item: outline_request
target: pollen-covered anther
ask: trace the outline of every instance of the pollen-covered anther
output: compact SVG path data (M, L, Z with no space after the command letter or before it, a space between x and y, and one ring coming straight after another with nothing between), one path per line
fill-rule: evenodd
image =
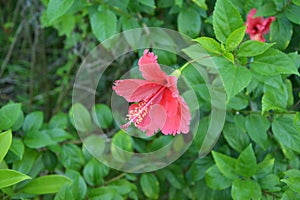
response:
M139 125L143 120L144 118L148 113L149 108L147 107L152 105L152 102L150 103L149 104L147 100L143 100L137 104L136 105L131 111L130 109L128 116L127 114L128 119L135 123L135 125Z

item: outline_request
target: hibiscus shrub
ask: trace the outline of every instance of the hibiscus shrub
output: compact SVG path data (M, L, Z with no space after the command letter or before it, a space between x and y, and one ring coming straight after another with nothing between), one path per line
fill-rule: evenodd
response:
M58 200L107 199L234 199L238 200L257 199L274 199L291 200L300 199L300 137L299 90L300 82L298 69L300 65L299 47L300 19L300 0L219 0L213 1L197 0L193 1L163 0L124 0L120 1L46 0L30 5L21 1L10 1L8 8L23 8L23 15L30 7L29 22L37 24L34 34L41 32L50 44L64 47L62 53L36 52L51 57L47 64L65 62L61 67L47 69L56 73L49 73L48 91L52 101L41 100L42 95L32 96L38 88L44 88L43 83L32 79L37 69L27 68L28 64L18 61L18 52L11 51L17 43L12 39L12 46L1 45L9 54L2 61L0 76L5 75L13 80L26 75L35 86L30 87L26 83L11 96L11 101L1 101L0 118L0 199L53 199ZM97 88L95 105L89 107L71 100L70 86L74 81L76 70L92 48L114 34L135 28L144 28L146 33L150 27L159 27L173 29L192 38L191 45L183 48L183 52L189 59L189 63L174 54L156 49L138 49L112 64L112 70L107 70ZM118 171L137 153L159 152L163 161L168 162L168 151L157 151L165 149L176 153L183 152L181 156L169 165L161 167L149 157L150 167L143 163L135 163L130 172ZM119 117L109 105L112 91L130 102L126 124L122 126L115 119ZM143 79L122 79L121 74L138 64ZM0 41L2 45L10 37L6 33L11 28L15 28L17 38L24 26L22 18L18 29L6 22ZM195 99L191 99L176 84L181 78L185 80L195 94ZM98 158L111 151L111 157L118 166L110 168L106 162ZM107 148L105 139L90 134L102 129L112 145ZM127 42L134 48L136 41L143 42L137 33L134 37L126 37ZM125 133L127 129L135 129L138 134L146 133L140 139ZM167 35L156 35L155 41L170 43ZM215 136L207 140L205 136L212 129L217 130ZM173 73L164 72L160 64L171 66ZM185 150L186 138L193 138L193 143ZM212 111L219 108L226 113L215 116ZM19 49L27 49L28 44L20 41ZM12 20L18 18L18 11L13 17L6 17ZM0 79L0 84L5 83L4 88L10 83ZM33 56L29 62L38 62ZM32 29L28 25L26 35ZM153 169L146 173L141 169ZM200 118L194 111L199 109ZM0 13L1 19L6 20L5 16ZM61 54L68 59L60 59ZM177 121L172 121L174 115Z

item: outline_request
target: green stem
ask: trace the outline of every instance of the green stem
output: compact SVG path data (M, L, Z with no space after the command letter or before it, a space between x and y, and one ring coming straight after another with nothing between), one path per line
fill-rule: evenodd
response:
M172 76L176 76L178 79L182 73L182 72L186 67L194 62L199 61L203 59L205 59L210 57L212 56L208 55L206 56L205 56L198 58L192 60L187 62L182 66L178 69L174 71L171 75Z
M262 111L258 111L246 110L228 110L228 112L236 114L241 114L245 115L254 114L262 114ZM269 115L275 115L290 114L295 114L298 112L296 111L267 111L266 110L265 115L271 116Z
M114 177L111 179L105 182L104 185L107 185L113 182L122 178L126 175L126 173L122 173L118 175L119 176Z

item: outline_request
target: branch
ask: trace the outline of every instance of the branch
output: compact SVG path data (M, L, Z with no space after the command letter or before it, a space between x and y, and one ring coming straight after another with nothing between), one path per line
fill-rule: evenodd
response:
M22 30L24 26L25 20L23 20L19 25L16 32L14 36L13 42L11 44L7 53L3 62L1 66L0 77L1 78L5 70L10 59L12 55L12 53L14 49L15 45L17 41L18 36L21 32L21 30Z

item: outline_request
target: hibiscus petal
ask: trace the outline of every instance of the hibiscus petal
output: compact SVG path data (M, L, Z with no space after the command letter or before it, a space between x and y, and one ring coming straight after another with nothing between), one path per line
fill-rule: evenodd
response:
M163 128L161 129L162 133L166 135L171 134L175 135L179 133L184 133L184 134L188 133L190 129L189 128L191 117L190 111L186 103L182 97L180 96L179 96L175 98L174 97L172 102L169 102L168 106L169 107L164 109L167 109L167 113L168 113L166 122Z
M265 39L262 33L258 33L256 34L250 34L250 38L251 40L255 40L263 42L265 42Z
M165 123L163 129L162 127L161 132L165 135L170 135L168 134L177 135L175 134L180 133L180 113L177 114L171 117L168 115Z
M156 92L162 86L145 80L135 79L128 79L126 80L120 80L116 81L114 87L113 85L113 90L120 96L124 97L128 102L138 102L149 97Z
M129 79L125 80L119 80L115 81L114 85L112 88L118 95L124 97L127 101L131 102L131 98L130 98L133 92L135 92L140 86L144 85L149 82L148 81L136 79Z
M167 118L167 116L166 112L164 108L158 104L153 106L152 106L150 110L148 115L145 118L142 123L138 125L138 128L143 131L145 131L147 136L152 136L156 132L163 127Z
M270 30L270 26L272 22L277 18L275 17L269 17L271 18L264 19L263 25L264 23L264 29L262 33L265 34L269 32Z
M145 65L140 65L139 69L140 69L141 72L143 77L147 80L156 82L160 83L164 83L166 82L166 78L167 76L165 72L161 71L161 70L158 64L147 64Z
M160 99L161 94L160 94L164 88L165 87L161 85L156 83L150 82L147 83L139 87L131 94L130 98L133 102L137 102L143 100L150 100L150 98L152 102L152 103L156 103L158 99ZM151 98L155 93L156 95L154 99L152 99Z
M190 131L190 127L189 127L191 119L191 114L189 108L183 98L180 96L179 98L181 113L180 127L180 131L185 134L189 132Z
M167 117L167 113L164 107L158 104L157 104L153 106L152 107L149 113L149 114L151 121L150 125L149 125L148 129L156 131L159 129L162 129L166 121Z
M158 104L154 105L150 111L150 115L149 113L152 122L158 129L162 129L165 123L167 117L167 113L165 109L165 108Z
M253 9L252 8L248 14L247 18L247 22L250 18L250 21L256 13L257 10L254 8Z
M153 52L149 52L148 48L144 51L144 55L140 58L138 62L139 68L142 74L142 75L146 80L153 81L161 83L164 83L167 77L166 73L162 71L158 63L157 62L157 57Z
M247 26L246 33L248 33L250 35L250 39L253 40L257 40L263 42L265 42L264 36L263 35L269 32L271 23L276 19L275 17L271 17L264 19L262 16L256 17L253 16L256 14L256 10L254 7L249 13L247 17L247 23L246 21Z
M170 90L169 89L164 92L164 93L160 104L167 110L168 114L169 117L173 117L178 111L178 101L177 99L178 95Z
M143 56L139 59L138 64L138 65L153 64L157 63L157 57L153 52L149 52L149 49L145 49L143 53Z

